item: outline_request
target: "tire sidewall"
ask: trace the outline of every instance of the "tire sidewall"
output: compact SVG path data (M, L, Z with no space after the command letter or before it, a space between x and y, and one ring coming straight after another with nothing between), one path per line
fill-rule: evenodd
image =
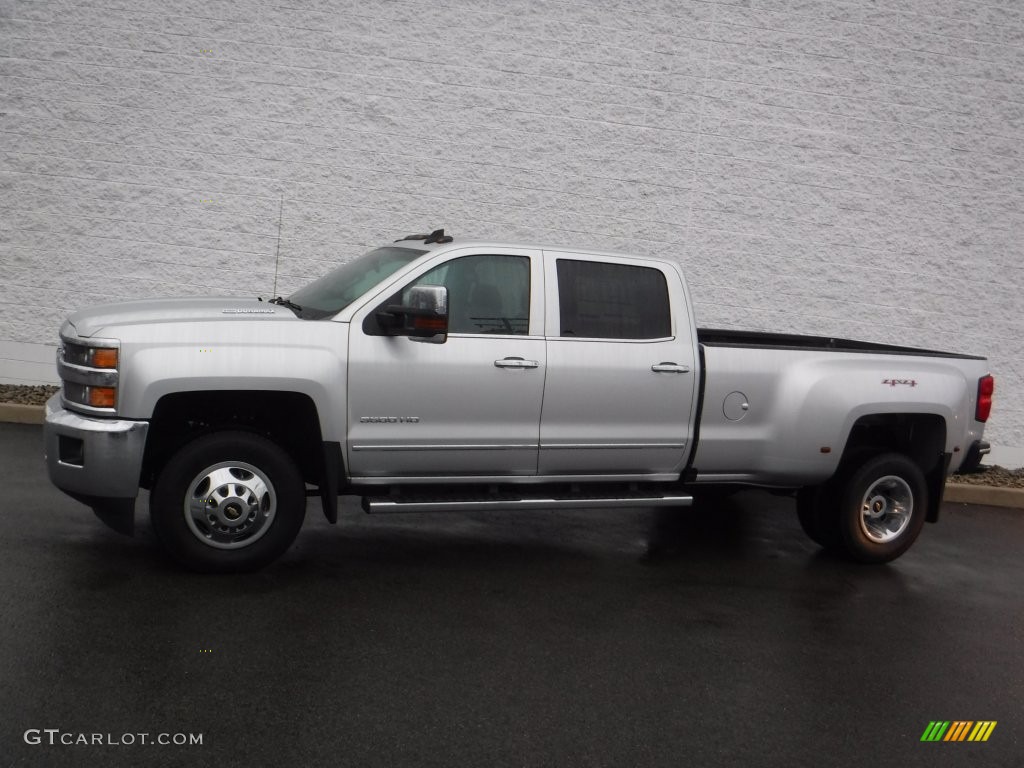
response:
M151 493L150 512L153 529L160 543L171 556L190 569L205 572L230 572L254 570L269 564L289 548L301 528L305 513L305 486L299 471L289 456L273 442L257 434L233 431L215 433L198 438L182 447L164 466ZM208 467L223 461L241 461L257 467L272 483L277 500L277 510L266 532L250 545L237 549L220 549L201 542L188 526L184 511L185 493L199 473Z
M852 559L867 563L884 563L899 557L913 544L923 527L927 509L927 487L924 475L918 466L905 455L897 453L887 453L870 458L849 475L840 503L839 535L845 551ZM861 525L863 499L868 489L876 480L889 475L900 477L909 486L912 496L912 508L910 521L904 530L895 538L887 542L878 542L868 537Z

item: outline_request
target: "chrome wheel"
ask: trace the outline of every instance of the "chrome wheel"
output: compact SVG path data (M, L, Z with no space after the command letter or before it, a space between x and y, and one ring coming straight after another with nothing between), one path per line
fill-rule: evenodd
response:
M860 523L862 532L873 542L884 543L894 540L904 532L910 523L913 511L914 495L908 483L901 477L894 475L886 475L875 480L868 488L863 497L861 508Z
M198 540L207 545L219 549L237 549L249 546L262 537L270 528L278 508L276 492L267 475L254 465L239 461L217 463L200 471L189 485L184 500L184 516L189 529Z
M150 517L156 537L164 549L183 565L195 571L224 573L250 571L266 566L287 550L300 530L305 515L306 495L302 474L289 455L271 440L255 433L223 430L203 435L183 445L162 467L150 494Z

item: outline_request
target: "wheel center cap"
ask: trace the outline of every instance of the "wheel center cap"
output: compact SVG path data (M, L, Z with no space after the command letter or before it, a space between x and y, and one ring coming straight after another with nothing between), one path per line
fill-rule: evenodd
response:
M245 500L237 497L230 497L221 501L213 512L220 524L233 528L237 528L245 523L251 510Z
M869 506L868 513L870 517L876 519L884 516L887 509L887 504L884 498L876 497L870 501Z

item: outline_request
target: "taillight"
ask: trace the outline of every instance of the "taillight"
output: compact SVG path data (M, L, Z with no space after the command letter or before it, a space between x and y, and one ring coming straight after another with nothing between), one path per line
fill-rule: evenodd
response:
M982 376L978 381L978 385L976 411L975 417L977 421L986 422L990 415L994 390L994 378L990 375Z

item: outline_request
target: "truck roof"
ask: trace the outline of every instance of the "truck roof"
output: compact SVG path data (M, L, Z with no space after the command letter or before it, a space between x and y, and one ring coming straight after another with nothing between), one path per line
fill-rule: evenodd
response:
M422 250L431 251L467 248L482 249L525 249L545 251L562 251L570 253L575 252L601 256L608 256L631 259L641 259L657 261L672 261L663 257L645 256L616 251L600 250L587 247L498 240L489 240L477 239L461 241L449 235L445 235L442 228L429 236L425 235L408 236L394 241L392 245L398 247L406 246ZM427 241L419 238L429 238L440 232L442 240Z

